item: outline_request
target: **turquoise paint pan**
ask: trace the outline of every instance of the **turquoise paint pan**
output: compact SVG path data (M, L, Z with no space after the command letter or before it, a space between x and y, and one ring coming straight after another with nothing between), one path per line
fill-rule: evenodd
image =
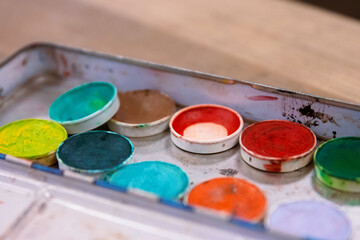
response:
M70 134L80 133L94 129L102 125L112 118L118 110L120 105L116 87L112 84L107 82L92 82L80 85L64 93L55 100L50 107L49 112L50 118L63 126L67 131Z
M130 161L134 152L134 148L130 140L119 134L108 131L90 131L71 136L62 143L57 150L56 154L59 164L60 169L66 170L68 169L72 171L88 175L93 175L97 176L107 172L115 171Z
M137 189L152 193L160 197L168 199L176 199L182 197L188 185L189 181L187 174L179 167L169 163L158 161L146 161L127 165L122 167L111 175L108 180L111 184L118 185L127 188Z

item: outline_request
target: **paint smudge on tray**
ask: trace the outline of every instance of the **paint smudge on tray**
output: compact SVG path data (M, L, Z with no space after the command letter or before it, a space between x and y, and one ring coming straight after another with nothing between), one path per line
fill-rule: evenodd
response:
M318 119L322 121L324 123L330 122L338 126L340 126L334 119L334 117L333 117L328 114L320 112L318 112L313 109L311 104L307 104L309 105L303 105L301 108L297 109L300 114L307 117L314 119ZM309 123L310 125L312 124L310 123Z
M237 170L230 168L226 169L220 169L219 172L221 175L229 176L233 176L237 174L238 172Z
M264 168L268 171L273 172L281 172L282 168L281 162L279 161L270 161L270 164L264 164Z
M279 99L277 97L269 96L259 95L257 96L249 96L251 97L246 96L247 99L254 101L274 101Z

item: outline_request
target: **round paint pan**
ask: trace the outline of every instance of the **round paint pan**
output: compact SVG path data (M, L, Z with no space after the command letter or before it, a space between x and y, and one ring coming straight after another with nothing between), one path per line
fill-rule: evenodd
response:
M263 192L256 186L240 178L224 177L226 178L217 178L206 181L194 187L187 196L187 203L191 205L207 208L224 212L233 215L238 218L251 222L256 222L261 220L264 216L267 206L267 200Z
M116 133L108 131L90 131L71 136L60 145L56 153L59 164L59 168L65 170L69 169L75 172L82 173L88 175L93 175L97 176L103 173L114 171L116 170L128 162L132 157L134 150L132 143L125 137Z
M131 137L143 137L155 135L164 131L168 128L170 119L175 110L175 102L168 96L160 92L153 90L135 90L137 91L121 92L118 93L121 105L118 111L108 123L109 129L120 134Z
M47 166L55 164L56 162L55 152L58 147L67 137L67 131L60 125L51 121L40 119L23 119L5 125L0 128L0 153L7 154L17 157L32 160Z
M313 153L316 146L316 137L310 129L298 123L282 120L269 120L256 123L249 126L242 132L240 137L241 155L244 161L256 168L264 171L275 172L288 172L297 170L305 166L311 162Z
M205 104L201 105L195 105L182 109L174 114L170 121L171 139L175 145L184 150L195 153L207 154L221 152L229 149L235 146L238 142L238 138L243 127L243 120L239 113L229 108L218 105Z
M124 166L110 176L108 181L112 184L118 185L127 188L137 189L152 193L162 198L169 199L177 199L182 197L188 185L189 181L187 174L179 167L169 163L158 161L147 161L143 162L135 163Z
M112 118L119 108L120 104L117 94L116 87L110 83L104 82L92 82L80 85L64 93L55 100L50 107L49 112L50 118L65 127L65 128L69 134L73 134L83 132L94 129L102 125Z
M270 213L267 217L265 223L266 227L270 230L287 234L304 239L330 239L343 240L350 239L351 235L351 225L346 215L339 209L335 205L323 202L310 200L302 200L304 201L299 201L281 204L275 208L271 209Z
M316 151L314 155L315 167L315 173L318 179L327 186L343 191L352 192L360 192L360 137L344 137L330 140L322 144Z

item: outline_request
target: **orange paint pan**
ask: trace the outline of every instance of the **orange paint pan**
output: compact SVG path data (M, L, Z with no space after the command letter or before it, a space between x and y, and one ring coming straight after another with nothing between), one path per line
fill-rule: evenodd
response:
M244 220L252 222L256 222L261 220L266 212L267 200L263 192L256 186L242 179L228 177L230 178L217 178L209 180L198 185L193 188L188 195L187 200L189 205L199 206L227 213Z

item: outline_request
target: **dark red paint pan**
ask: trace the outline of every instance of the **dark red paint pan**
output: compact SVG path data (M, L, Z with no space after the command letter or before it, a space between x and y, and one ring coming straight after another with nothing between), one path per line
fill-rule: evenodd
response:
M243 131L240 137L241 153L243 160L252 166L258 169L271 172L288 172L297 170L307 165L312 159L314 149L316 145L316 138L313 132L308 128L298 123L282 120L268 120L252 124Z
M229 149L235 146L238 142L238 138L243 127L243 120L239 113L229 108L218 105L205 104L201 105L194 105L183 109L174 114L170 121L171 138L174 144L180 148L187 151L197 153L205 153L203 154L221 152Z

